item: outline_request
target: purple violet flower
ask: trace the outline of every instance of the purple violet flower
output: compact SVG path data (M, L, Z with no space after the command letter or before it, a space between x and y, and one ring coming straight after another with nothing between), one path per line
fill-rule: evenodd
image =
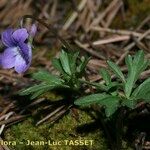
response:
M31 63L32 55L31 44L27 43L26 42L27 38L28 40L29 35L26 29L24 28L20 28L15 31L12 29L8 29L2 33L2 36L1 36L3 44L7 47L3 53L1 54L0 59L1 57L0 63L1 61L1 66L6 69L14 68L16 72L21 73L25 72L29 67Z
M34 37L37 31L37 27L34 23L29 30L29 33L31 37Z

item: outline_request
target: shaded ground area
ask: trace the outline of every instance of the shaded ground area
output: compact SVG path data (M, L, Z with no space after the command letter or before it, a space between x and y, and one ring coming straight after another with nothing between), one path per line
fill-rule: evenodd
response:
M28 139L35 141L46 141L50 140L51 142L56 141L60 141L64 142L65 139L66 140L74 140L72 141L79 139L94 140L94 142L92 146L74 146L73 143L67 143L67 146L64 144L60 146L47 146L49 145L42 146L44 145L38 146L31 146L18 145L14 147L16 150L20 150L20 149L24 150L29 149L40 149L38 150L45 149L64 149L68 150L73 149L100 149L104 149L102 150L108 149L106 145L105 141L103 137L104 136L102 132L100 131L99 133L99 129L94 129L95 125L93 124L94 120L89 116L83 112L80 112L81 116L78 122L74 119L70 113L53 126L47 124L43 125L40 126L36 128L32 119L29 119L25 121L24 122L14 126L6 131L5 136L8 140L12 141L14 140L18 142L22 141L26 143ZM80 133L77 130L77 126L85 126L86 123L90 125L91 123L90 128L94 130L90 132L89 131Z
M108 149L108 144L102 131L98 132L98 130L88 133L79 133L76 131L77 127L86 123L93 122L93 120L86 112L78 113L79 119L71 110L67 110L66 116L59 120L55 117L56 124L50 126L51 117L44 121L41 120L55 110L55 105L52 109L48 107L53 101L62 99L62 95L54 93L47 93L33 102L29 100L29 97L23 97L15 96L17 91L36 82L30 78L32 73L37 71L42 68L56 74L56 70L51 65L51 58L58 55L62 45L58 37L58 35L69 42L73 50L74 51L79 50L82 55L92 56L86 71L90 81L100 82L102 77L98 75L99 68L103 67L107 67L106 62L107 59L111 59L121 66L123 72L128 71L124 66L124 58L129 53L134 54L138 49L143 49L148 59L150 58L150 9L149 0L126 0L104 0L106 1L98 0L69 0L39 0L35 1L31 0L26 1L22 0L13 0L9 1L5 0L0 0L0 30L1 32L8 27L16 27L20 26L21 17L28 14L36 17L49 24L51 29L47 30L44 26L36 21L29 18L25 20L24 26L28 26L33 23L37 23L38 27L38 31L34 40L33 59L30 69L23 75L18 75L12 70L0 70L0 121L0 125L7 125L0 138L7 140L14 140L21 141L29 139L38 140L45 140L49 139L54 140L64 140L68 138L78 139L80 137L90 139L95 139L94 146L89 148L85 147L62 147L62 149L92 149L94 150L99 149L103 150ZM147 79L150 75L150 69L142 73L140 80ZM24 149L28 149L28 147L21 145L15 146L7 146L17 150ZM37 146L31 147L29 149L48 149L48 146L37 147ZM37 127L34 125L40 121L41 126ZM4 50L2 43L0 46L1 53ZM58 147L51 147L52 150L58 149ZM47 125L42 123L47 121ZM133 144L134 138L133 141L128 141ZM20 122L19 125L15 123ZM7 120L4 119L8 116Z

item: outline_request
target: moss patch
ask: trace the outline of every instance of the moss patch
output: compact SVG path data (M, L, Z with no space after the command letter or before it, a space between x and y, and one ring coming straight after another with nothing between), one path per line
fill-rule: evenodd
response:
M26 149L35 150L55 150L59 149L64 150L87 150L108 150L105 140L103 137L103 133L99 131L99 129L93 132L89 132L85 133L85 132L80 133L76 131L77 127L85 124L94 122L91 117L84 112L80 112L79 111L80 115L79 121L75 120L70 113L62 118L59 122L54 124L53 126L48 125L50 124L45 124L37 127L35 126L32 119L30 118L27 120L23 122L13 126L11 128L7 129L4 135L6 141L16 141L17 145L15 146L9 146L13 149L18 150L28 150ZM63 144L60 146L50 146L46 145L38 146L33 146L24 144L17 144L20 143L20 142L27 143L27 140L34 141L46 141L50 140L51 142L55 141L63 141L64 144L64 140L71 140L75 141L80 139L85 140L94 140L92 146L85 146L87 145L81 146L76 146L70 145L70 146Z

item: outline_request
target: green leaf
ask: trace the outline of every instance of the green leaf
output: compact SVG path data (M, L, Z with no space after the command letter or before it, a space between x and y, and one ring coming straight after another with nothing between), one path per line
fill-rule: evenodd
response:
M49 90L54 88L55 87L57 86L53 85L49 85L44 83L40 83L42 84L35 85L28 88L20 91L19 94L20 95L29 95L29 94L43 90Z
M30 98L31 100L36 98L49 90L49 89L44 90L46 89L42 89L36 92L33 92Z
M135 84L135 83L139 77L143 70L144 71L146 69L149 63L147 60L144 60L144 52L142 51L138 51L135 55L133 61L131 57L132 56L128 56L126 59L126 63L128 68L128 75L127 82L125 84L125 93L127 98L129 98L131 94L133 88Z
M34 79L45 82L49 84L51 84L55 85L64 83L64 80L63 80L55 75L53 75L45 71L40 71L36 73L35 73L32 75Z
M31 95L29 94L33 95L31 97L31 99L33 99L48 91L55 89L62 88L70 88L66 85L60 84L52 84L54 85L50 84L52 85L48 84L42 83L41 84L35 85L30 87L26 89L24 89L20 91L19 90L19 95Z
M64 71L69 75L73 74L71 72L69 59L68 54L64 51L62 50L61 54L60 55L60 61Z
M125 58L125 62L127 66L128 70L128 72L131 72L132 68L132 62L133 64L132 60L133 62L132 57L133 56L129 55Z
M85 68L88 63L90 59L90 57L87 58L83 57L82 56L80 64L77 68L78 73L81 75L85 70Z
M73 54L68 54L69 61L70 65L70 68L73 75L76 71L77 59L79 55L79 52L77 52Z
M85 80L78 80L82 83L85 83L92 86L96 86L94 87L96 88L103 91L108 91L109 89L110 88L102 84L94 82L90 82Z
M56 58L52 59L52 64L55 68L56 69L62 74L65 79L66 79L70 78L68 74L64 71L62 66L60 60Z
M55 68L56 69L63 74L64 72L63 68L59 59L55 58L52 59L52 64Z
M103 99L109 96L110 95L104 94L94 94L90 95L87 96L83 97L82 97L76 100L75 103L76 105L80 105L84 106L92 104L97 103L102 99Z
M106 116L109 117L116 111L119 105L120 98L116 96L112 96L107 94L94 94L90 95L87 96L83 97L82 97L78 99L73 103L77 104L75 105L86 106L93 104L99 104L103 106L105 106L105 108Z
M110 85L111 83L111 77L108 71L104 68L102 68L101 70L100 68L100 73L106 84L106 85Z
M133 98L138 99L143 99L150 102L150 78L147 79L140 85L135 89L132 95Z
M119 105L120 98L116 96L112 96L105 98L103 101L99 102L100 105L104 105L105 107L106 116L109 117L114 114L117 109L118 109Z
M123 84L121 83L116 82L112 82L108 85L107 86L108 90L113 89L116 91L118 89L123 87Z
M107 61L107 63L110 68L115 74L117 77L121 79L124 84L126 82L123 74L119 67L114 63L111 61Z
M133 109L136 107L136 102L138 102L134 99L123 99L122 104L122 105L127 107Z

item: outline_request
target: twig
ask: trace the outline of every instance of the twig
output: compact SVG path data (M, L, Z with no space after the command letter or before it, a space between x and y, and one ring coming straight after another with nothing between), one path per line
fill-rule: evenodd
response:
M137 30L141 29L149 20L150 22L150 16L147 16L140 24L136 29Z
M1 112L0 117L4 115L6 112L7 114L7 112L10 108L14 106L14 103L13 102L11 103L7 106L6 105L5 109ZM1 120L1 119L0 118L0 120Z
M113 11L110 11L110 13L106 20L107 20L105 24L104 25L105 28L109 27L113 20L119 10L120 10L121 6L123 6L123 2L120 0L116 6L115 6Z
M148 34L150 34L150 29L148 30L140 36L138 37L137 41L140 41L144 38L148 37ZM137 43L133 42L132 43L128 45L123 49L126 51L132 49L135 45Z
M78 15L78 13L76 12L74 12L64 25L62 29L65 30L67 30L77 17ZM78 7L78 11L81 11L83 9L87 2L87 0L82 0L79 5Z
M147 70L142 73L141 72L140 79L145 79L149 77L150 75L150 69L148 70Z
M42 119L36 123L36 127L37 126L51 117L60 111L66 106L64 105L63 105L59 107L55 110Z
M11 122L24 119L28 116L30 115L25 115L23 116L16 116L12 117L7 120L2 121L1 120L0 125L11 123Z
M143 50L147 51L148 53L150 51L142 42L138 40L134 37L133 38L133 39L135 43L137 46L138 47Z
M116 64L120 64L124 59L129 52L130 51L125 51L120 57L116 63Z
M96 19L94 19L90 26L94 26L100 23L102 20L107 14L118 2L118 0L113 0L105 10L101 13L100 13Z
M54 17L56 13L56 9L58 4L58 0L54 0L53 3L53 7L52 5L50 16L53 17Z
M131 43L124 48L125 53L122 55L116 63L119 64L122 62L125 57L129 52L129 50L130 50L135 46L135 42L133 42ZM148 30L140 36L137 40L138 41L142 40L144 38L150 33L150 29Z
M93 49L88 48L89 44L83 44L81 43L77 40L73 41L80 47L86 51L87 52L96 57L104 60L105 58L105 57L101 55L97 52L92 50Z
M130 38L130 37L126 35L124 36L117 36L106 39L95 41L93 43L94 46L105 44L116 42L125 41L125 40L129 40Z
M32 106L36 105L44 101L45 99L46 98L41 98L33 102L27 106L22 110L21 111L19 114L23 114L26 110Z
M70 106L69 106L66 108L62 110L53 116L52 116L48 122L50 122L52 124L55 122L69 110L72 106L71 104Z
M94 26L96 27L92 26L90 29L94 31L105 32L116 34L124 35L128 35L130 38L131 35L136 37L140 37L143 36L143 33L136 32L132 31L124 30L119 30L107 28L105 28ZM150 39L150 36L144 36L145 39Z
M9 112L9 113L5 115L5 120L6 120L15 112ZM5 125L6 124L3 124L0 129L0 135L1 135L4 129Z

